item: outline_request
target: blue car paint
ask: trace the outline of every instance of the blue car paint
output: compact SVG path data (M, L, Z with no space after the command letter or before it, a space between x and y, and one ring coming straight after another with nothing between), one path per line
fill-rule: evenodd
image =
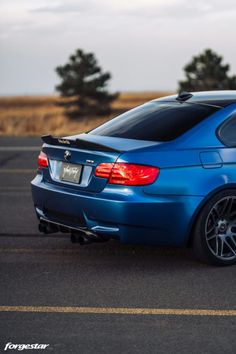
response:
M92 174L87 187L82 187L75 185L64 184L51 178L50 169L44 169L43 173L36 176L32 182L32 193L37 215L47 217L44 210L52 210L59 213L76 217L83 222L88 229L97 233L108 234L119 239L123 242L149 244L183 246L187 244L190 236L191 230L199 211L209 197L219 190L236 186L236 149L227 147L221 143L216 134L217 128L236 111L236 104L232 104L215 113L180 137L171 142L161 143L107 137L83 134L76 136L99 143L107 144L118 150L127 150L123 152L108 152L79 150L71 148L74 158L73 163L82 163L86 160L94 161L91 166ZM156 181L152 184L147 186L131 187L107 184L107 180L93 176L96 165L102 162L116 162L114 161L151 165L160 167L160 173ZM54 146L43 144L43 151L53 160L63 161L64 147ZM68 226L80 226L76 221L72 221Z

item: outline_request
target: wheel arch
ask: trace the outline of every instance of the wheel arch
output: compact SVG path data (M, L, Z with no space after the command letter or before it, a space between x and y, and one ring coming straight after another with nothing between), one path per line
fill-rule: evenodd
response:
M189 247L192 245L193 237L193 231L195 227L195 225L198 219L198 217L201 212L203 208L210 199L219 192L231 189L235 189L236 191L236 183L231 183L221 186L220 186L213 190L205 196L205 197L201 202L195 211L191 219L187 232L186 242L186 246Z

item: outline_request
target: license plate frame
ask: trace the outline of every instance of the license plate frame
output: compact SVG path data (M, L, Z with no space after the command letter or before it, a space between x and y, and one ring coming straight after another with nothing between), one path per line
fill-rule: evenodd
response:
M82 165L62 162L60 173L60 178L59 176L60 181L76 184L79 184L81 179L82 171Z

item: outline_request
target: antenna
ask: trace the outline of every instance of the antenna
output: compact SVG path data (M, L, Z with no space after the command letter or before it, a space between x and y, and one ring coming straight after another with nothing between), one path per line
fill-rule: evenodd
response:
M191 97L194 95L189 92L184 92L186 91L179 93L178 97L175 99L180 102L184 102L191 98Z

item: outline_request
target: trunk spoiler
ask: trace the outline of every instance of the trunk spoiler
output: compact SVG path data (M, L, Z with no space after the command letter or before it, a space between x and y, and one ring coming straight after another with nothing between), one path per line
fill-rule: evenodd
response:
M122 151L117 149L111 148L111 147L96 143L97 142L92 142L81 139L71 140L68 138L53 137L52 135L45 135L41 137L41 138L44 143L51 145L61 146L68 147L73 147L86 150L100 151L109 152L116 152L121 153Z

